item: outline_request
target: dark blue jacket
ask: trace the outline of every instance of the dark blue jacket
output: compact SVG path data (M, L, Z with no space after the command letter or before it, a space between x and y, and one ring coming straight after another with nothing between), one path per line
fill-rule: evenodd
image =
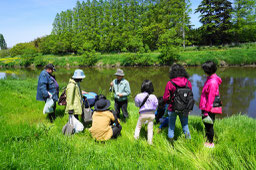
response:
M46 100L49 96L48 92L50 92L52 94L52 98L55 102L59 100L58 99L59 91L56 83L55 82L53 77L45 70L43 70L40 74L38 80L37 93L36 100L42 101L46 101Z

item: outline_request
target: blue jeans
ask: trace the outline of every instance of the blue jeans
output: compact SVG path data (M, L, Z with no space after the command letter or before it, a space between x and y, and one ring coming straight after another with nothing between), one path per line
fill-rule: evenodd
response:
M185 116L181 113L179 114L175 112L172 112L168 111L169 119L168 138L169 137L170 139L174 138L175 123L176 121L177 116L179 116L181 122L182 128L186 138L189 139L191 139L191 136L189 131L188 122L188 116Z
M164 119L164 120L159 127L161 129L168 126L169 118L167 117L165 118Z

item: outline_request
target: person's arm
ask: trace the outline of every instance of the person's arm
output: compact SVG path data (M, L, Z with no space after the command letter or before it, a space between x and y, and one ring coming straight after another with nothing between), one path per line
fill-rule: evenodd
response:
M190 81L188 79L188 86L192 91L192 85Z
M126 81L125 86L123 92L122 92L120 97L123 96L125 97L130 95L131 92L129 83L130 82Z
M46 75L42 75L40 78L39 83L40 81L40 87L39 88L42 93L44 99L45 97L45 99L51 96L49 94L48 92L47 85L49 83L47 79Z
M75 86L72 82L72 84L69 84L67 87L66 92L67 98L66 96L67 106L68 108L67 109L69 114L73 114L74 112L74 104L75 90Z
M169 81L166 85L165 90L163 97L164 102L167 103L169 99L170 95L169 86Z
M158 104L158 100L156 96L155 95L151 95L153 96L153 106L154 110L157 110Z
M140 96L136 95L135 100L135 106L140 107L141 103L139 99L139 97Z

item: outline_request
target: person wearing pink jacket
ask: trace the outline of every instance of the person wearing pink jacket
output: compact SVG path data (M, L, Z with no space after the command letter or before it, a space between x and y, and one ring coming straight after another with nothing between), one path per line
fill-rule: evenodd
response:
M192 91L192 86L190 81L188 80L189 76L183 66L179 64L175 64L171 67L170 74L170 81L168 81L166 85L164 94L163 99L165 103L171 103L169 102L170 98L172 101L174 97L174 91L175 93L176 89L175 85L181 87L188 86ZM171 142L173 142L175 126L175 124L177 116L179 116L181 122L182 128L186 138L191 139L191 137L188 125L188 113L179 113L174 111L172 104L169 104L168 109L168 116L169 120L168 123L168 137Z
M215 119L215 113L214 114L212 110L213 108L213 104L216 99L214 98L219 97L219 87L222 82L221 78L216 75L217 68L216 64L212 61L206 61L202 66L202 68L207 75L208 75L206 82L204 84L202 91L199 107L202 111L202 119L205 126L205 130L207 139L205 146L209 148L213 148L214 146L213 140L214 134L214 130L213 126ZM217 113L222 113L220 112L215 112Z

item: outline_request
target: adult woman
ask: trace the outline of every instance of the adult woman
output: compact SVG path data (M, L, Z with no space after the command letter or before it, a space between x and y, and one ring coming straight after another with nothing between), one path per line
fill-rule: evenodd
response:
M82 92L81 88L80 87L80 83L85 77L84 73L82 70L78 69L76 70L75 70L74 74L71 79L70 79L66 89L66 93L67 97L66 99L67 103L65 112L70 114L74 114L77 119L78 117L78 115L82 115L84 107L83 101L82 98L82 93L84 93L86 92Z
M171 102L174 98L174 92L176 91L176 87L189 87L192 91L192 86L190 81L188 80L189 76L186 71L184 67L178 64L174 64L171 68L170 73L170 82L169 80L166 86L163 98L166 103L170 103L168 107L169 123L168 121L169 126L168 131L168 139L169 137L170 141L173 141L174 136L174 132L175 128L176 117L179 116L185 137L190 139L191 137L189 130L188 123L188 112L184 113L180 112L175 112L173 108L172 103L168 101L171 99Z
M213 126L215 119L215 113L213 113L213 105L215 98L219 96L219 87L222 81L221 78L216 75L217 68L216 64L212 61L207 61L201 66L204 71L208 76L203 88L201 96L199 108L202 110L202 119L204 123L207 140L205 144L206 147L213 148L214 146L213 139L214 135L214 131ZM217 112L220 113L222 112Z
M119 136L121 132L122 128L120 124L119 125L119 121L111 111L109 111L110 101L105 99L106 98L100 98L95 104L95 110L92 119L92 126L89 130L93 138L94 138L99 141L105 141L110 139L111 138L115 138Z

